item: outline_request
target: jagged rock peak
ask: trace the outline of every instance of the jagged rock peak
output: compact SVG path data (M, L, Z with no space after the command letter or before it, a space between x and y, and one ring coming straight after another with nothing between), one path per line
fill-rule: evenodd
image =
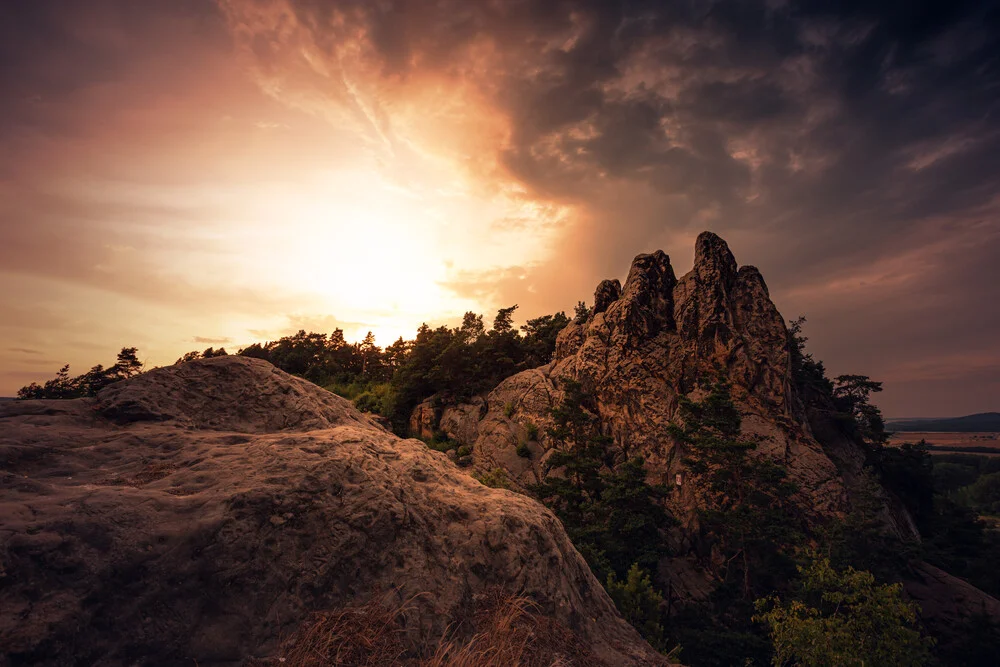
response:
M622 291L624 297L631 299L639 298L646 294L651 295L659 295L669 298L677 281L668 256L661 249L649 254L640 254L634 258L624 287Z
M614 302L620 298L622 291L621 283L616 279L611 280L604 280L600 283L595 291L593 313L596 314L603 312Z
M757 267L750 265L744 265L739 268L738 275L738 281L748 286L752 285L760 289L763 293L764 297L769 298L769 291L762 275Z
M700 282L710 282L720 280L727 285L731 284L735 279L737 274L737 263L726 242L720 237L714 233L705 230L697 238L695 251L694 272Z
M634 259L619 301L622 305L617 307L620 321L630 333L641 338L648 338L665 329L671 331L674 327L674 301L673 292L677 282L669 257L660 249L653 253L639 255Z

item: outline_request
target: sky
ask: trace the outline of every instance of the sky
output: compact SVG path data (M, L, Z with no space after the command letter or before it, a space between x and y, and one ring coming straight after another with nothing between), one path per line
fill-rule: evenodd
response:
M863 373L885 382L877 402L888 416L947 416L1000 409L1000 12L994 2L607 1L572 0L89 0L11 0L0 5L0 396L51 376L65 362L76 372L111 361L121 346L138 346L147 364L168 364L188 350L265 341L302 329L328 332L339 326L353 340L372 330L381 344L413 334L419 323L454 324L466 310L488 313L515 303L521 320L588 302L601 278L624 277L635 254L664 249L679 275L691 267L695 236L707 228L727 239L739 262L760 267L779 310L789 319L805 315L810 348L832 374Z

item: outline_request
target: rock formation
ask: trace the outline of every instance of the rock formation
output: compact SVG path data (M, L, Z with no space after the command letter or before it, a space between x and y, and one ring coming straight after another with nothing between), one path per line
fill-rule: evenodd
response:
M600 421L616 443L644 456L654 481L674 484L683 467L666 427L677 415L679 396L699 396L699 381L709 380L719 372L731 383L733 395L743 415L743 430L761 437L760 453L782 460L801 489L803 505L816 514L845 510L848 498L842 473L815 437L792 389L788 331L759 271L750 265L739 268L725 241L708 231L698 236L693 269L677 280L668 257L661 251L636 257L623 287L615 280L604 280L596 290L593 309L586 321L571 323L560 333L553 361L547 366L522 372L504 381L488 395L488 410L478 425L473 454L477 468L505 467L520 484L536 483L545 473L545 461L554 444L545 435L549 410L562 399L561 387L566 379L579 380L596 398ZM517 443L525 442L528 423L534 424L542 435L528 444L535 455L526 459L515 454ZM673 509L681 514L694 503L683 488L675 492Z
M0 662L23 664L236 665L249 658L270 655L310 611L334 609L382 594L409 601L402 619L407 646L413 650L463 628L475 595L494 585L531 596L544 613L575 632L583 646L610 665L655 664L662 660L621 617L551 512L521 494L484 487L418 440L400 440L355 410L350 403L257 359L229 356L161 368L103 390L96 399L4 403L0 408Z

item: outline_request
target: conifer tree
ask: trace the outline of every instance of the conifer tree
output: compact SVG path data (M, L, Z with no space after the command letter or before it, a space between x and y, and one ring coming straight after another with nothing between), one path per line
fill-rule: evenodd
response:
M678 422L670 424L670 432L680 448L683 462L693 477L701 498L699 517L709 543L720 552L722 565L715 567L725 582L738 583L743 599L751 599L755 586L767 587L769 579L776 576L784 578L792 564L781 547L793 544L801 538L800 523L790 499L796 488L788 481L786 468L774 461L754 455L760 440L742 433L742 417L731 396L729 385L720 378L709 388L709 392L700 402L681 397Z

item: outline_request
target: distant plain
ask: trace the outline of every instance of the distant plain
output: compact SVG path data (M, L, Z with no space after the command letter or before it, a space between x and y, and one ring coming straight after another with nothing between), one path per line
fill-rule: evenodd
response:
M898 445L905 443L916 443L924 440L930 447L931 453L947 453L964 452L987 455L1000 455L1000 432L937 432L900 431L892 433L891 444Z

